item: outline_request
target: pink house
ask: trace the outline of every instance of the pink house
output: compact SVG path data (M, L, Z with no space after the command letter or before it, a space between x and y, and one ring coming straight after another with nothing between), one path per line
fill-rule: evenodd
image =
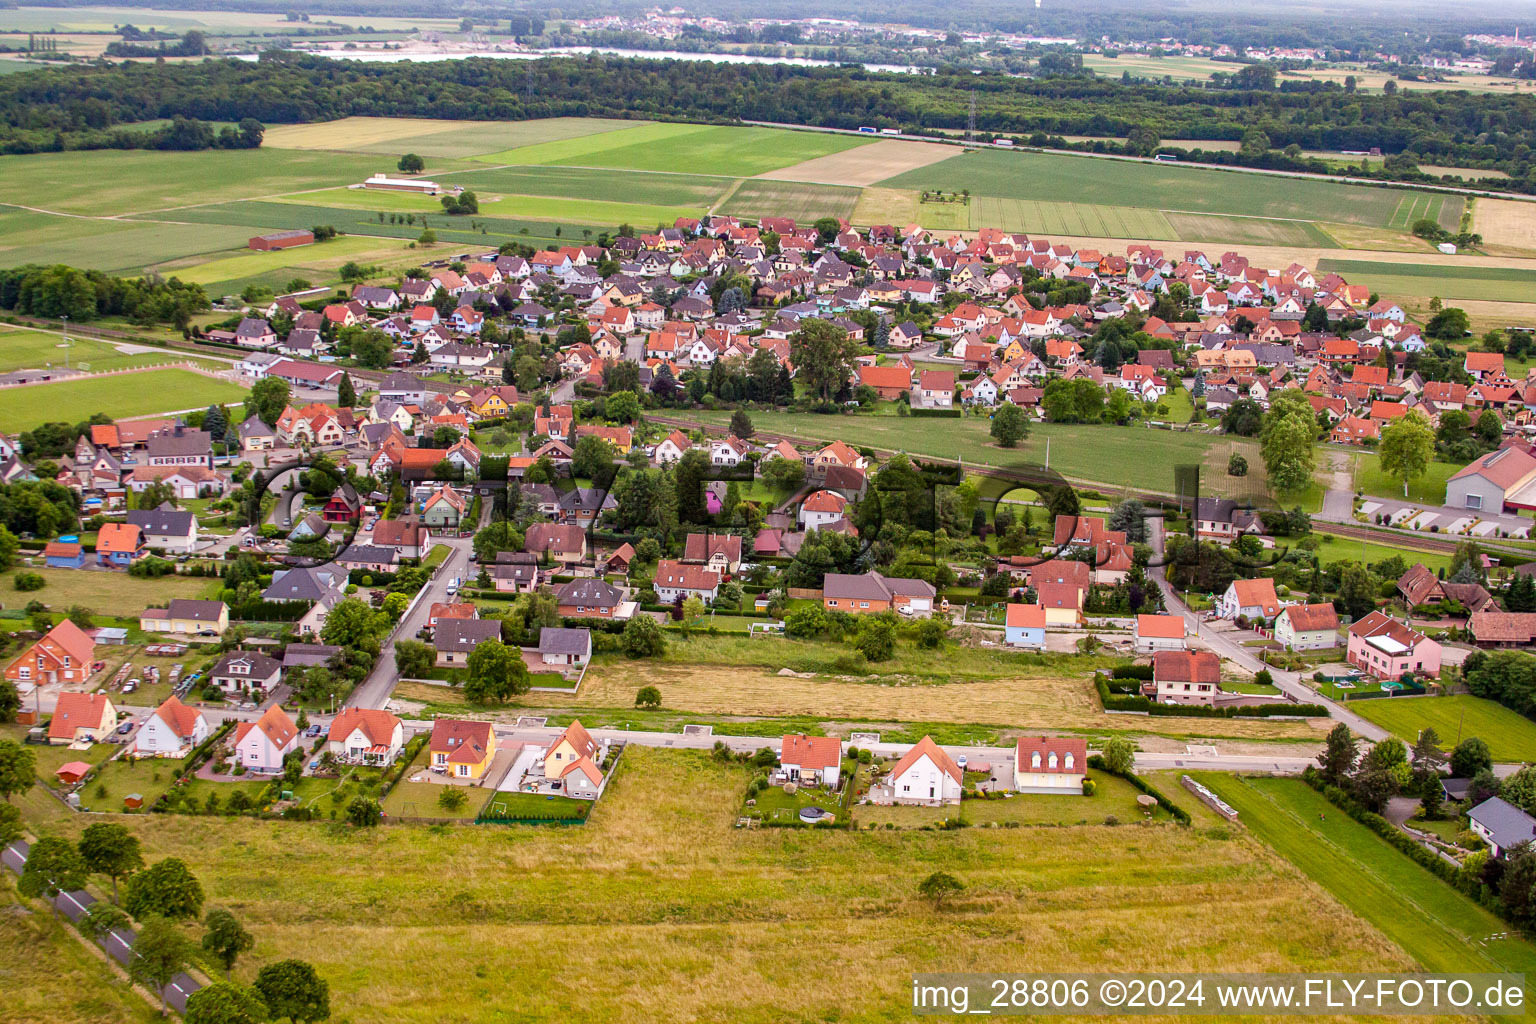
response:
M1439 643L1379 611L1373 611L1350 626L1347 658L1348 662L1365 672L1384 680L1396 680L1406 673L1438 675L1441 666L1442 648Z

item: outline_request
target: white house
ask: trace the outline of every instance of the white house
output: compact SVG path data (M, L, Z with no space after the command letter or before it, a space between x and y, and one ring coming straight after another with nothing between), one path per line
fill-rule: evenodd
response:
M1081 794L1087 768L1087 743L1082 737L1021 737L1017 740L1015 766L1015 789L1019 792Z
M896 804L937 806L960 803L963 786L963 772L956 762L926 735L900 759L890 773L882 795Z
M182 757L208 737L210 729L205 716L199 711L183 704L173 695L157 708L140 729L135 740L134 755L141 757Z
M340 712L332 722L328 736L327 749L338 759L351 763L389 765L398 757L404 745L402 720L390 713L379 709L349 707Z
M1491 852L1495 858L1503 858L1514 845L1536 839L1536 820L1517 807L1498 797L1492 797L1469 810L1468 815L1470 829L1488 844Z
M808 496L802 503L799 515L799 522L807 532L816 530L841 522L845 515L847 500L840 494L827 490L819 490Z
M256 722L241 722L236 729L234 746L236 762L244 767L247 772L276 773L282 771L284 758L291 752L301 749L299 730L279 705L273 704Z
M1134 635L1134 646L1136 651L1142 653L1160 650L1181 650L1185 648L1186 634L1186 625L1182 616L1168 615L1151 615L1143 614L1137 616Z
M841 754L841 742L835 737L814 737L802 735L784 735L782 739L780 759L781 768L790 781L802 784L820 784L835 790L839 786Z
M1234 619L1241 615L1250 620L1261 618L1271 619L1277 616L1281 609L1273 578L1264 577L1253 579L1240 579L1233 581L1217 601L1216 610L1219 618Z
M1339 618L1332 603L1289 605L1282 610L1275 623L1275 639L1289 650L1327 649L1337 646L1339 641Z

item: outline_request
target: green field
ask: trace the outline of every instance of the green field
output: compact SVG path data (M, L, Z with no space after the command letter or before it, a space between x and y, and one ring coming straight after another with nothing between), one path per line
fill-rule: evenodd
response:
M1162 493L1173 493L1175 465L1204 464L1210 485L1237 488L1229 497L1256 496L1262 493L1256 445L1252 441L1196 432L1151 432L1143 428L1096 425L1034 424L1028 437L1012 450L999 448L989 437L989 420L981 417L945 418L915 418L892 416L825 416L766 411L753 413L754 426L760 432L812 440L846 439L855 444L961 461L970 467L1044 466L1050 439L1049 468L1073 479L1117 487L1129 486ZM1251 468L1249 477L1227 478L1225 471L1231 452L1245 453ZM729 413L702 410L689 413L687 418L719 428L727 423Z
M867 144L870 140L848 135L772 128L715 126L668 123L655 124L512 149L477 158L484 162L525 165L548 164L710 174L748 177Z
M1316 224L1307 221L1186 213L1167 213L1166 219L1181 240L1197 241L1210 240L1249 245L1292 247L1315 247L1334 248L1339 246L1339 242Z
M278 272L299 271L307 267L329 264L337 266L348 259L385 249L404 249L402 243L363 236L344 236L313 245L268 252L248 250L238 255L233 255L168 272L190 283L208 285Z
M1409 231L1415 223L1422 219L1432 220L1449 229L1454 229L1456 224L1446 224L1444 216L1447 197L1442 195L1420 194L1409 194L1402 197L1387 227ZM1458 217L1460 212L1460 201L1451 198L1450 202Z
M713 763L702 753L631 747L585 826L557 828L388 825L372 829L207 816L157 815L128 819L149 863L174 854L192 866L213 905L232 907L258 941L234 968L246 984L260 967L286 957L305 958L329 982L332 1012L356 1024L441 1024L448 999L454 1023L563 1018L663 1024L687 1022L890 1021L909 1016L910 974L1002 964L1019 971L1162 971L1213 963L1232 971L1402 971L1412 966L1402 951L1241 830L1188 829L1175 826L971 828L957 831L733 829L750 772ZM956 874L966 891L938 908L916 895L917 882L936 869ZM51 826L73 838L87 821L65 816ZM515 977L519 999L512 1018L499 995ZM581 959L534 952L582 948Z
M1510 932L1506 924L1339 810L1299 779L1240 778L1212 773L1192 773L1240 812L1239 821L1349 908L1393 938L1427 971L1508 971L1526 974L1536 969L1536 949Z
M7 390L5 401L0 404L0 430L11 432L28 430L40 423L56 420L79 421L98 411L105 412L119 420L178 410L203 408L213 403L235 403L243 401L247 390L229 381L214 379L189 370L166 369L29 386Z
M793 217L801 224L809 224L822 217L850 218L861 191L856 188L832 185L764 180L747 180L742 182L721 209L721 213L754 219L766 216Z
M215 222L196 226L82 218L49 214L0 205L0 265L48 264L61 262L89 269L116 271L133 270L171 258L217 252L243 247L252 233L248 229Z
M37 369L64 365L66 354L58 334L0 325L0 373L23 369ZM181 353L156 352L134 355L121 353L111 344L81 337L71 339L67 352L70 367L97 371L160 363L181 358Z
M4 157L0 162L0 185L6 198L19 205L88 216L115 216L128 213L159 211L359 182L380 168L377 157L263 148L255 150L216 150L180 152L102 150Z
M1320 524L1314 528L1314 533L1322 543L1316 553L1323 564L1347 561L1358 561L1369 565L1399 555L1410 565L1420 562L1432 570L1450 567L1451 556L1442 553L1417 550L1408 547L1366 542L1357 539L1328 534L1325 526ZM1384 535L1384 540L1391 540L1390 535Z
M1487 742L1495 760L1502 762L1536 762L1536 724L1518 713L1492 701L1467 694L1444 697L1401 697L1352 702L1350 708L1411 744L1416 741L1421 730L1427 727L1434 728L1443 746L1451 750L1460 739L1476 736Z
M510 194L670 206L701 207L710 205L720 198L731 184L729 179L697 174L619 172L611 170L573 167L511 166L491 169L455 171L439 176L442 180L482 193Z
M270 126L263 144L272 148L327 150L392 155L413 152L425 157L454 159L483 156L498 151L634 127L639 121L571 117L509 121L461 121L406 118L347 117L333 122Z
M878 183L891 188L960 190L968 188L973 196L991 196L1059 202L1069 196L1073 202L1111 206L1123 205L1130 196L1146 209L1385 226L1392 222L1405 198L1405 192L1315 180L1269 177L1260 180L1251 174L1196 167L1049 154L979 150L962 154ZM1445 197L1440 216L1453 225L1461 214L1461 199Z
M1502 267L1407 264L1333 259L1319 260L1317 273L1338 272L1353 284L1364 284L1379 293L1415 297L1437 295L1445 299L1529 302L1536 293L1536 270Z
M1399 499L1403 498L1402 481L1381 471L1379 455L1373 452L1362 452L1355 455L1354 472L1354 489L1369 495ZM1445 499L1447 480L1462 467L1437 461L1430 463L1425 474L1411 481L1408 490L1408 500L1430 504L1442 504Z

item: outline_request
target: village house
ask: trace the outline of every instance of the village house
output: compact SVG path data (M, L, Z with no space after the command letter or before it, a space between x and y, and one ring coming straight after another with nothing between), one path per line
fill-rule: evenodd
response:
M1005 643L1010 646L1044 651L1046 643L1047 613L1045 608L1038 604L1026 604L1013 602L1006 605L1005 620Z
M1405 674L1438 676L1441 665L1442 649L1440 644L1421 633L1379 611L1372 611L1351 625L1348 632L1347 661L1364 672L1384 680L1399 680Z
M496 738L491 722L460 720L441 718L434 721L429 744L430 767L432 771L458 779L474 781L481 779L496 756Z
M951 756L926 735L898 760L886 779L871 791L872 802L905 805L938 806L960 804L963 787L963 771Z
M600 579L577 579L560 586L556 592L557 609L562 617L615 618L624 604L621 591Z
M209 675L209 681L227 693L247 692L257 688L268 693L278 683L282 669L281 662L264 654L241 650L227 652L215 665Z
M542 664L564 667L583 667L591 658L591 630L584 628L567 628L546 626L541 629L536 650Z
M221 601L185 599L177 598L170 601L167 608L150 608L140 614L140 628L147 632L179 634L201 637L213 637L222 636L229 626L228 607Z
M936 589L924 580L883 576L874 570L861 574L826 573L823 582L823 609L862 613L876 613L893 609L903 615L926 616L933 612Z
M1279 614L1281 606L1275 588L1273 579L1266 577L1234 580L1218 599L1215 610L1219 618L1234 619L1241 616L1251 621L1272 619Z
M839 787L842 755L841 742L835 737L787 734L782 737L780 752L780 770L789 781L802 785L821 785L835 791Z
M54 711L48 725L48 740L51 745L91 744L105 742L111 738L118 722L118 711L106 695L75 692L64 692L59 694Z
M1166 650L1184 650L1186 645L1187 628L1184 618L1179 615L1138 614L1136 618L1133 645L1138 654Z
M1016 742L1014 788L1019 793L1049 793L1082 795L1087 769L1087 743L1082 737L1020 737Z
M4 677L24 690L30 685L76 684L85 682L94 670L94 640L70 619L64 618L8 665Z
M291 753L302 750L302 738L296 725L279 705L273 704L254 722L242 722L237 725L234 735L234 761L244 767L247 773L277 773L282 771L285 758Z
M697 597L706 604L712 604L718 593L722 577L721 573L705 566L672 560L663 559L658 562L652 585L661 603L670 604L679 599L686 600Z
M1519 808L1496 796L1483 801L1468 812L1469 829L1487 843L1490 852L1495 859L1504 859L1511 849L1521 844L1536 840L1536 820Z
M195 747L206 739L210 733L209 723L201 711L184 704L173 694L165 700L146 720L135 737L134 754L139 757L184 757Z
M1339 618L1332 603L1311 603L1286 606L1275 620L1274 626L1275 640L1288 650L1308 650L1332 648L1338 645Z
M1145 694L1160 703L1212 706L1218 693L1221 673L1220 660L1217 655L1209 651L1159 651L1153 654L1153 680L1143 687Z
M435 665L439 667L462 667L466 665L470 654L483 641L501 639L502 622L498 619L483 620L450 618L440 622L433 632L433 644L436 652Z
M398 717L387 711L370 708L347 707L343 709L332 721L327 738L327 750L344 763L386 766L393 763L404 747L403 723Z

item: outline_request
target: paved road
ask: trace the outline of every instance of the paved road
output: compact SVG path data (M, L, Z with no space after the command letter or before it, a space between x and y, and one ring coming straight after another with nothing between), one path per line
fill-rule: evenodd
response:
M71 922L78 922L96 901L95 897L83 890L59 893L51 902L53 907ZM137 934L130 929L118 929L113 931L101 945L105 952L126 969L135 954L131 948ZM185 1012L187 998L201 987L197 981L184 973L177 973L163 994L165 1001L179 1013ZM0 853L0 859L6 867L19 876L24 869L30 845L19 839Z
M1303 702L1320 704L1329 709L1331 717L1348 725L1352 731L1374 742L1390 735L1387 730L1348 710L1340 703L1325 698L1300 681L1300 674L1265 665L1251 651L1222 633L1202 628L1202 616L1188 607L1168 580L1164 566L1155 566L1147 572L1162 592L1168 612L1183 617L1190 632L1201 639L1216 653L1251 672L1268 669L1277 687L1283 692ZM1164 550L1164 535L1162 519L1154 518L1149 523L1151 547L1160 556Z
M424 588L411 610L388 637L375 666L368 676L345 701L348 707L383 708L399 679L394 646L397 639L410 639L427 624L431 604L448 600L447 587L452 579L470 574L472 553L472 537L437 538L436 543L450 547L450 554Z

